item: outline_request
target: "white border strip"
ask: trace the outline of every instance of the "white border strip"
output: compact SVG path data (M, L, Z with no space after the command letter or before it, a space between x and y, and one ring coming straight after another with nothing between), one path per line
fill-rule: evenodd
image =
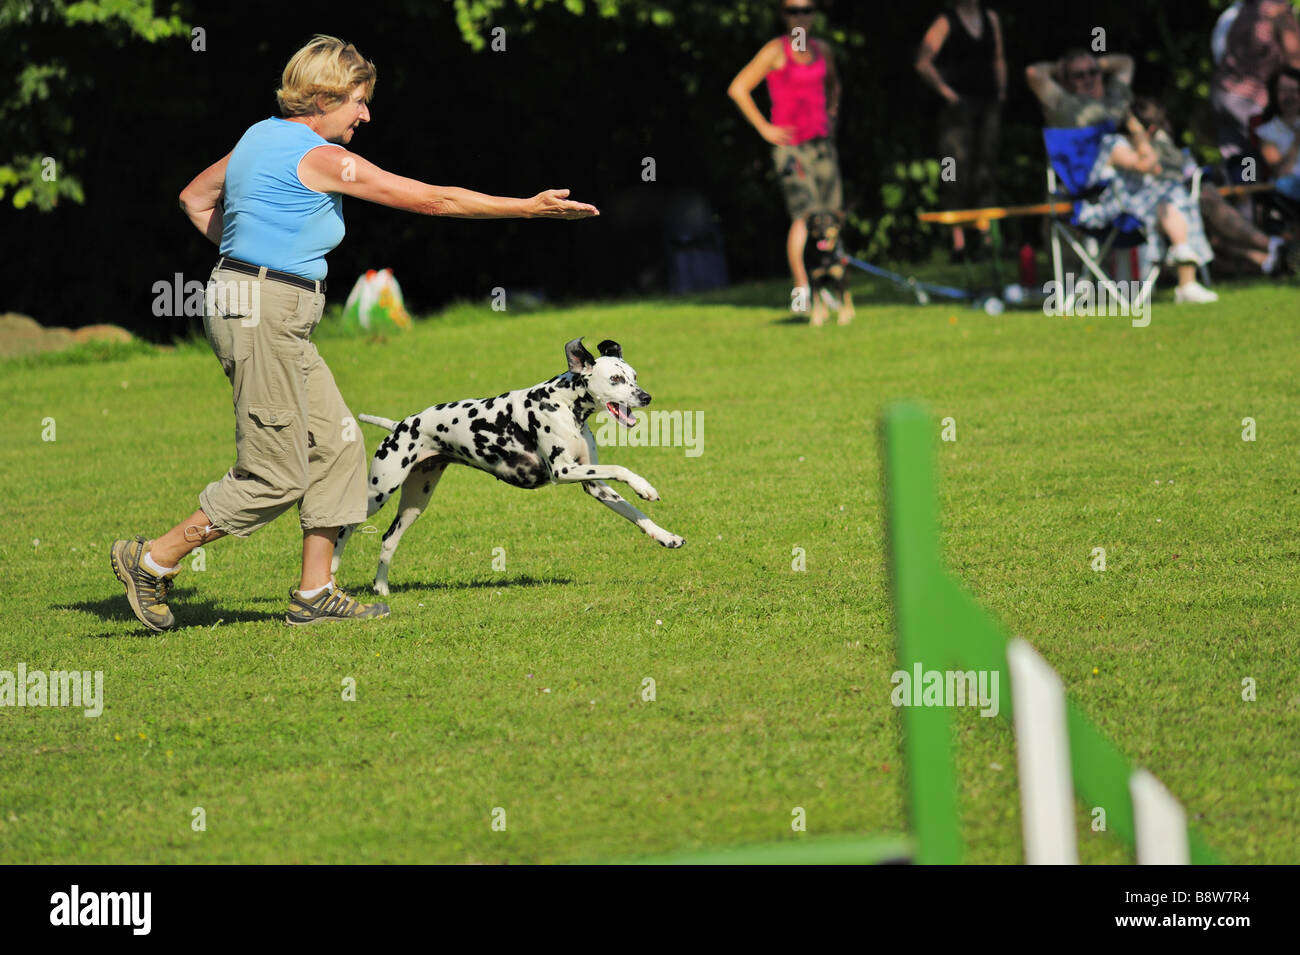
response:
M1026 862L1030 864L1078 864L1064 686L1056 672L1026 641L1016 638L1007 645L1007 659L1010 672L1021 797L1022 823Z
M1185 809L1153 774L1144 769L1137 769L1130 775L1129 786L1133 807L1137 861L1141 865L1186 865L1190 863L1190 850Z

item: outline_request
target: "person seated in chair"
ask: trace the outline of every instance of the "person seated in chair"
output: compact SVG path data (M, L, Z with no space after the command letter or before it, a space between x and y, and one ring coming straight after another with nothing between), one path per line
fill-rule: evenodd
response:
M1109 120L1118 126L1122 124L1132 97L1131 88L1135 67L1133 58L1124 54L1108 54L1098 58L1084 48L1069 50L1058 62L1040 62L1026 68L1026 80L1042 107L1045 125L1054 128L1080 128L1096 125Z
M1261 146L1260 151L1276 181L1276 190L1288 199L1300 201L1300 69L1287 66L1275 72L1268 81L1268 105L1255 132Z
M1199 209L1214 248L1227 255L1252 262L1266 275L1282 274L1287 268L1288 249L1281 237L1266 235L1224 199L1211 183L1203 183L1199 191L1198 201ZM1155 151L1159 166L1154 175L1165 181L1186 183L1194 174L1198 165L1176 146L1174 130L1163 107L1155 99L1140 97L1133 102L1133 113L1144 127Z
M1140 120L1129 111L1121 131L1104 135L1087 184L1104 187L1097 199L1080 202L1076 222L1086 228L1104 228L1126 213L1142 222L1150 261L1159 261L1159 238L1162 233L1172 244L1165 261L1176 266L1179 277L1174 301L1178 304L1210 303L1218 300L1218 295L1195 280L1197 267L1212 260L1213 253L1206 238L1199 208L1181 181L1161 178L1161 164L1146 129Z

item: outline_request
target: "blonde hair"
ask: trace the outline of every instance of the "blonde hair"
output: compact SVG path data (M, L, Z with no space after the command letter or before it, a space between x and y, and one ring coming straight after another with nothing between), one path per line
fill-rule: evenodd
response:
M353 45L331 36L316 35L292 56L283 72L281 86L275 94L283 116L303 116L325 112L342 104L359 85L367 86L365 98L368 103L373 96L377 75L374 64L363 57Z

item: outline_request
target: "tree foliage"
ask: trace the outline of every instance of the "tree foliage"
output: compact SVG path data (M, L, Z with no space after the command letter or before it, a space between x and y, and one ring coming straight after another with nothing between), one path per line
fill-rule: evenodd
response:
M75 168L87 153L85 147L77 142L69 109L69 98L94 91L99 83L111 82L111 74L89 61L71 62L67 51L86 50L85 41L109 62L135 39L151 43L189 31L176 14L156 16L151 0L81 0L70 4L61 0L0 0L0 35L5 39L0 57L0 75L12 85L0 101L0 129L4 130L4 146L11 154L0 163L0 198L19 210L31 206L44 212L54 209L62 198L81 204L85 200L84 189Z

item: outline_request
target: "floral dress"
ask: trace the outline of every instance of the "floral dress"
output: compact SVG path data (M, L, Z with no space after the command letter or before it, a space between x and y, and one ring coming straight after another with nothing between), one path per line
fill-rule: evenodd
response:
M1142 222L1150 261L1161 261L1167 240L1159 226L1158 208L1165 203L1172 204L1182 212L1188 223L1188 244L1200 264L1208 263L1214 256L1205 233L1198 202L1193 200L1184 182L1115 167L1110 162L1111 155L1117 145L1127 140L1120 133L1106 134L1101 141L1097 159L1088 177L1088 186L1104 185L1103 190L1096 200L1080 202L1076 216L1077 223L1088 228L1104 228L1125 212Z

